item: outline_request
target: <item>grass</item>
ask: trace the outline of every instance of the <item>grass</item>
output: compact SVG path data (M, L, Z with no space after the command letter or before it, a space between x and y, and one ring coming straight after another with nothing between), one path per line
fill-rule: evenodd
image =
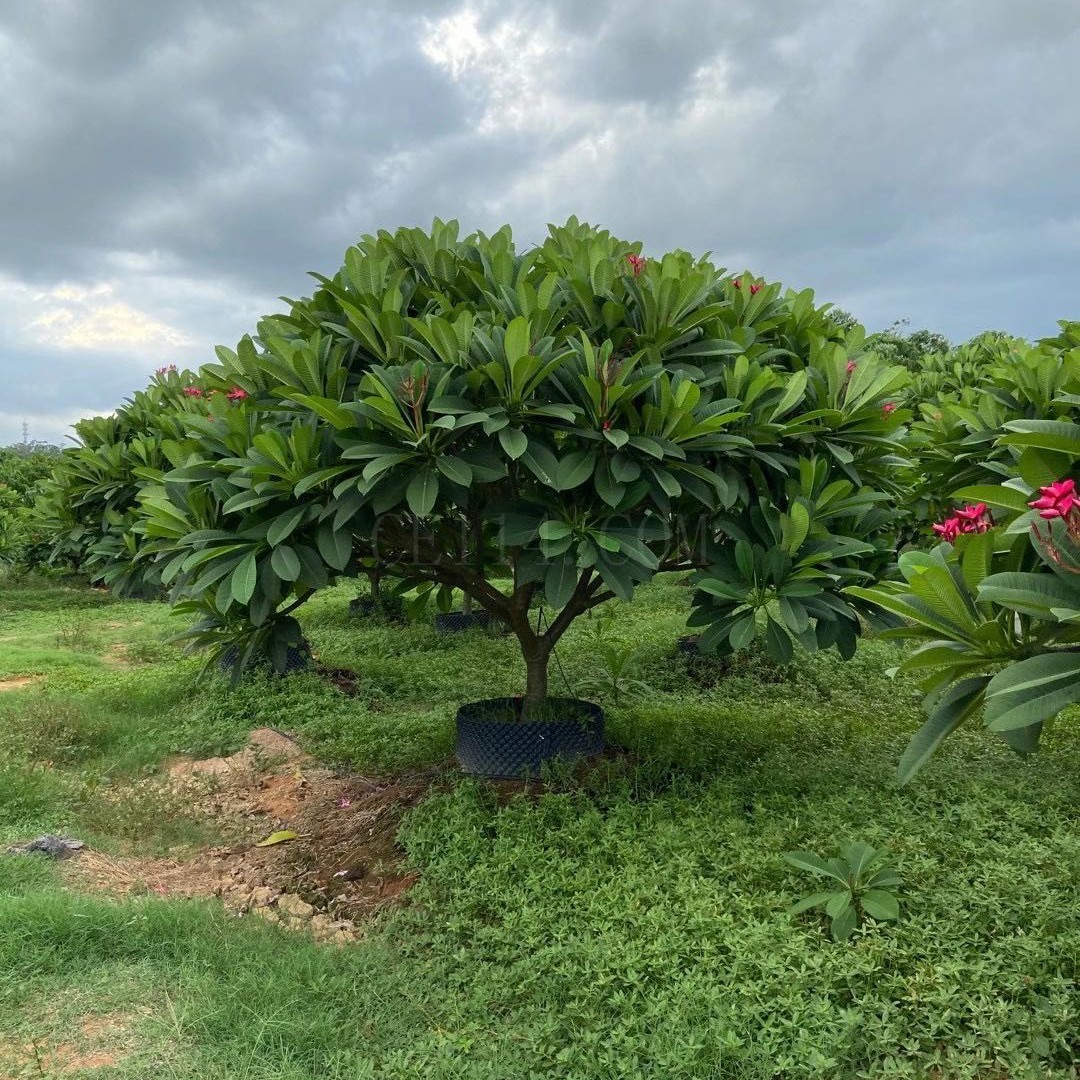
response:
M867 1077L1076 1078L1080 1045L1080 920L1077 916L1080 729L1072 716L1059 723L1039 757L1021 760L980 730L960 732L909 789L892 784L897 756L920 717L913 687L886 677L895 648L868 641L847 665L830 655L804 656L786 673L749 658L724 671L671 658L689 600L684 589L665 581L619 610L605 641L638 648L634 677L651 689L609 705L610 738L635 752L576 783L564 778L542 796L498 800L488 785L463 778L410 814L400 839L423 876L405 908L375 923L363 944L333 950L253 920L230 919L212 904L148 898L115 903L62 891L51 867L25 857L0 857L0 1046L21 1046L12 1075L40 1076L26 1046L55 1046L92 1016L123 1016L122 1052L91 1075L126 1078L474 1078L478 1080L670 1078L674 1080ZM523 677L512 641L479 633L440 639L426 626L395 627L347 618L348 590L329 591L302 609L305 628L324 663L358 671L360 694L347 698L312 675L250 680L231 693L218 678L197 684L198 665L162 641L173 627L161 605L84 602L84 593L37 587L1 591L0 664L17 668L16 649L41 651L41 684L0 695L0 834L12 838L64 827L110 850L166 850L205 840L180 805L143 805L118 813L109 795L176 752L227 753L260 723L294 731L326 761L364 772L443 760L452 750L452 715L460 702L521 692ZM899 923L865 926L849 944L832 943L819 916L787 917L787 906L818 886L779 858L794 847L829 855L853 838L888 848L904 879ZM561 644L551 692L568 693L602 675L594 646L597 627L586 620Z

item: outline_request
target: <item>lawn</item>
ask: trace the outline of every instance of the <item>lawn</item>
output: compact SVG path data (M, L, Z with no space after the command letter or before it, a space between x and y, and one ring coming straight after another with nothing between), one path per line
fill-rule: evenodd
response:
M635 675L648 689L607 704L610 740L629 751L591 772L512 795L447 771L436 793L407 814L398 839L419 879L400 905L377 916L358 943L336 948L250 917L229 916L218 903L145 895L116 900L73 888L56 867L30 855L0 857L0 1076L226 1078L568 1080L891 1077L1076 1078L1080 1056L1080 723L1066 713L1035 758L1022 759L976 729L955 735L909 788L896 789L893 769L921 714L915 687L886 674L902 654L894 646L869 640L847 664L832 655L800 656L788 672L750 658L723 669L674 657L689 603L687 589L662 579L617 610L606 640L638 649ZM141 781L177 752L203 757L237 751L253 727L277 726L335 769L369 775L446 761L452 751L453 713L460 702L520 692L523 678L513 641L481 633L441 639L424 623L398 627L348 619L348 588L326 590L301 611L305 630L324 665L357 671L360 692L348 697L315 674L250 679L233 690L163 640L176 628L164 605L114 601L98 591L0 583L0 681L29 676L32 682L0 693L0 839L10 842L61 829L105 853L169 852L178 857L214 840L215 823L148 797ZM832 942L819 915L788 916L789 905L820 886L780 857L793 848L831 855L851 839L887 848L903 879L899 922L864 925L848 943ZM552 692L599 684L595 621L583 618L560 645Z

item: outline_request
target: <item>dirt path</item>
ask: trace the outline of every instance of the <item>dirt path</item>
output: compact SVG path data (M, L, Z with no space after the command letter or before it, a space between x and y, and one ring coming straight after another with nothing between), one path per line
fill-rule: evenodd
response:
M395 839L403 814L422 799L437 781L440 769L428 769L385 778L335 774L304 753L291 737L267 727L251 732L247 747L232 756L200 760L176 759L169 765L166 778L149 782L168 785L198 812L216 818L228 833L245 838L232 846L213 848L186 859L115 857L88 850L62 864L71 886L119 895L146 894L192 897L219 896L227 908L240 914L253 914L295 929L310 929L318 940L342 944L361 936L364 922L377 912L399 901L419 876L405 867ZM259 842L281 831L294 835L280 842L259 847Z

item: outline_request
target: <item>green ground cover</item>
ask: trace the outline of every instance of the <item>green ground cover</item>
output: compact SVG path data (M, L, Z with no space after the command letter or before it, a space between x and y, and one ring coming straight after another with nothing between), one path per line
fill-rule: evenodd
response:
M118 1050L85 1075L133 1078L531 1078L1076 1077L1080 1045L1080 724L1066 714L1039 755L1023 760L976 730L958 732L908 789L893 786L895 762L921 715L914 687L886 676L900 654L889 644L866 642L848 664L831 655L802 656L788 673L747 658L729 670L693 669L671 655L689 604L688 590L663 580L618 611L605 640L637 649L634 674L649 690L608 703L611 739L633 751L580 781L555 780L546 794L498 801L488 785L460 777L409 815L400 839L422 876L404 908L378 920L363 943L335 950L253 920L228 918L215 904L150 898L114 902L62 890L52 868L29 858L0 857L0 1060L12 1076L50 1075L49 1047L77 1040L88 1016L125 1017ZM238 748L251 728L267 723L298 734L307 749L333 764L367 772L447 759L457 704L522 690L515 643L481 633L440 639L425 625L398 627L348 620L348 589L329 590L302 609L305 629L324 664L357 670L361 693L347 698L314 675L249 680L232 692L220 678L197 683L199 665L162 640L175 628L163 605L113 601L95 591L0 583L0 676L41 675L32 687L0 693L0 841L63 827L103 850L156 852L206 842L211 827L156 794L133 797L119 813L107 793L155 770L170 753L218 754ZM853 838L888 848L904 880L899 923L865 926L845 945L831 941L819 916L788 917L787 906L819 885L784 863L780 853L797 847L828 855ZM552 692L600 682L594 623L583 619L560 645Z

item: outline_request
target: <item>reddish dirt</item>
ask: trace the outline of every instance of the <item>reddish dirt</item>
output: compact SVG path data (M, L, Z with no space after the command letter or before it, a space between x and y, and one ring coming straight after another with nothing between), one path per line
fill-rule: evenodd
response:
M67 1041L52 1043L45 1040L20 1043L13 1040L0 1040L0 1080L17 1077L58 1076L115 1066L130 1053L129 1030L138 1017L128 1013L90 1014L78 1022L78 1033Z
M12 678L0 679L0 692L19 690L35 684L41 681L40 677L36 676L22 676Z
M232 756L201 760L175 759L168 767L168 785L198 812L211 817L238 841L185 859L114 857L88 850L62 864L70 885L117 894L148 893L164 896L220 896L226 907L240 914L253 913L292 928L311 930L317 939L342 944L359 936L363 922L382 909L400 901L419 875L405 868L396 837L402 816L431 790L443 771L438 768L383 777L339 775L313 761L288 735L265 727L251 732L247 747ZM297 833L297 838L265 847L255 846L258 841L284 829Z

